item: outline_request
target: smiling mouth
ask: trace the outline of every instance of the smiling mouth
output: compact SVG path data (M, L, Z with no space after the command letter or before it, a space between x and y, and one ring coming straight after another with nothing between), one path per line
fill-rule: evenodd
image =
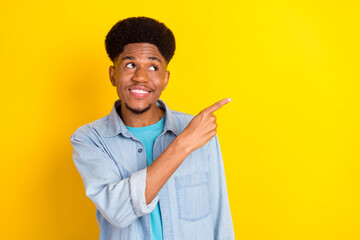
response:
M130 92L140 94L147 94L150 92L148 91L147 91L139 89L130 89Z
M141 99L147 96L151 91L143 88L139 88L135 87L136 88L130 88L129 91L132 96L138 99Z

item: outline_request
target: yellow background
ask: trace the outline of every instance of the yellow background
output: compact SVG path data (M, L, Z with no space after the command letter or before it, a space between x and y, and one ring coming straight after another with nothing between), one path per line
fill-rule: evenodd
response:
M0 5L1 152L0 179L1 239L99 239L94 206L86 197L81 179L73 164L70 136L80 126L108 114L117 96L108 78L109 61L104 48L105 35L116 21L131 16L149 16L164 22L173 30L177 41L176 54L169 66L171 73L170 84L162 96L170 108L194 114L223 97L230 97L234 100L218 112L218 134L222 148L236 239L252 240L325 239L351 240L360 239L360 126L360 71L360 5L358 1L259 1L193 1L121 1L2 1Z

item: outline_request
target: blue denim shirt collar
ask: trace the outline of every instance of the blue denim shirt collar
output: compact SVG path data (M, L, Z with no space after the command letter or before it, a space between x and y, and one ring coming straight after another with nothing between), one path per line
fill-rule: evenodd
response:
M106 137L112 137L121 134L126 137L130 137L132 136L128 129L125 126L125 125L115 109L121 105L121 101L120 99L115 102L111 111L109 115L108 116L108 122L104 135ZM165 122L163 132L170 131L174 133L177 137L179 134L179 132L175 125L172 115L171 111L163 101L159 99L156 104L159 107L165 110Z

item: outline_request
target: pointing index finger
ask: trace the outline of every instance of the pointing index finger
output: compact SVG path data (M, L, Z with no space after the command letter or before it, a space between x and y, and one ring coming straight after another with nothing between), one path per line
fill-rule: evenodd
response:
M212 113L216 111L222 107L226 104L230 102L231 100L231 98L227 98L223 99L217 102L206 109L208 112Z

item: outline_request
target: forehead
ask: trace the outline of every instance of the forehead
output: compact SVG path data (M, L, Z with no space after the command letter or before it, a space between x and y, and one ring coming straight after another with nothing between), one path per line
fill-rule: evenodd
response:
M165 60L159 51L156 45L149 43L133 43L125 45L123 52L119 55L120 59L124 57L129 56L137 58L142 58L155 57L159 58L163 61L165 61Z

